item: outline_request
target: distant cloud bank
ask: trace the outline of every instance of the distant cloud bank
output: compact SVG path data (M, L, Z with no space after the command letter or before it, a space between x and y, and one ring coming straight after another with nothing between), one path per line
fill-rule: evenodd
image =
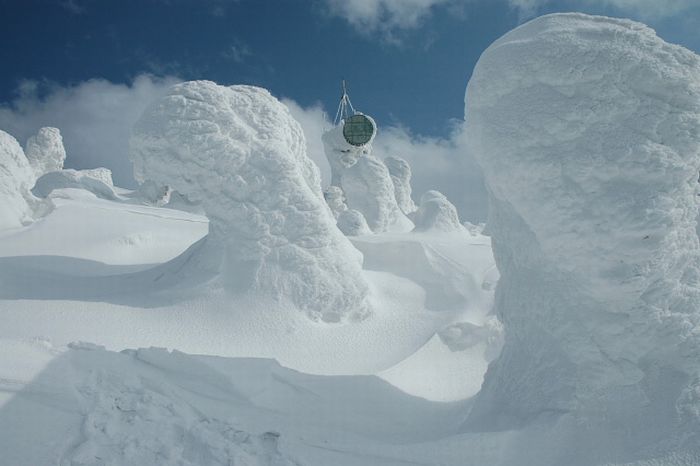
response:
M181 80L173 77L155 77L151 75L140 75L129 84L116 84L103 79L93 79L71 86L64 87L53 84L25 81L17 88L17 96L12 102L0 105L0 128L12 134L22 145L43 126L53 126L61 129L67 154L66 168L87 168L106 167L112 170L115 184L129 188L135 187L132 165L128 156L129 138L134 124L149 103L166 92L167 88ZM486 214L486 197L480 172L465 152L461 139L460 124L455 124L451 137L444 139L416 135L408 128L400 126L380 127L374 146L375 153L382 158L390 155L404 157L412 166L414 195L418 197L430 188L440 190L456 205L465 220L484 221ZM282 99L296 120L300 122L306 135L308 155L320 168L325 186L330 182L330 168L324 152L321 136L331 125L327 112L319 104L304 108L291 99Z
M128 143L132 127L147 105L178 80L172 77L161 78L148 75L140 75L129 84L115 84L103 79L92 79L73 86L64 87L49 83L26 81L20 84L17 97L12 102L0 105L0 127L14 136L22 144L42 126L53 126L61 129L67 154L66 168L94 168L102 166L112 169L115 184L126 187L134 187L133 171L128 155Z

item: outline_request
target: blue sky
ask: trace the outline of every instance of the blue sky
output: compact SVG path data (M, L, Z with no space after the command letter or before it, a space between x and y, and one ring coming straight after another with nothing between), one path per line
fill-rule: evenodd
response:
M309 126L323 120L322 112L335 113L341 78L346 78L355 107L374 116L383 130L394 138L383 141L386 148L398 143L411 161L421 165L422 152L444 152L444 163L433 163L450 173L449 147L455 148L451 122L464 116L463 94L472 69L483 50L498 37L532 16L558 11L576 11L634 18L653 26L664 39L700 52L700 0L294 0L0 0L0 127L23 141L43 124L60 127L70 156L66 163L80 168L101 163L115 170L115 180L128 185L129 166L120 167L116 160L126 160L128 128L147 100L173 81L169 77L180 79L209 79L226 84L246 83L266 87L275 95L295 102ZM426 185L442 176L426 163L416 175ZM468 195L453 187L442 187L456 196Z
M73 84L92 78L104 78L115 83L128 82L143 72L159 75L174 75L184 79L210 79L223 83L250 83L268 88L276 95L291 98L305 107L319 100L331 112L338 95L339 79L347 78L356 105L375 116L381 124L403 124L422 134L441 136L447 135L446 121L463 115L462 99L467 80L479 55L490 43L531 14L572 10L642 17L658 28L661 36L696 50L700 49L700 7L665 16L652 9L649 15L629 7L625 12L608 7L611 2L543 2L538 10L525 11L517 5L534 3L493 0L449 1L395 0L398 7L381 10L382 0L356 0L357 8L337 6L354 2L285 0L162 0L0 0L2 10L0 62L6 64L0 76L0 101L11 101L23 80L47 81L59 85ZM400 15L413 9L419 17L415 24ZM376 14L362 15L363 7L371 11L373 2L380 6ZM659 0L647 4L674 2ZM696 22L688 21L689 11Z

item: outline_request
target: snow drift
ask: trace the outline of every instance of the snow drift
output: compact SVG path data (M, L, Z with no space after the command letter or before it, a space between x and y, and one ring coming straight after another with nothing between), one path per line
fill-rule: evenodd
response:
M505 328L505 345L499 359L490 367L468 425L504 429L545 417L559 419L559 425L587 434L566 436L568 453L584 463L595 457L598 465L619 458L659 458L673 450L667 464L682 461L681 449L696 448L700 414L700 252L695 226L700 158L700 58L688 50L664 42L648 27L631 21L574 14L560 14L541 17L512 31L491 45L480 59L466 91L467 134L471 150L483 168L490 196L489 226L501 278L496 291L496 308Z
M35 175L21 147L15 138L0 129L0 229L19 227L33 219L33 208L35 201L29 190L34 186Z
M37 179L35 185L32 189L32 193L37 196L43 198L48 197L53 190L66 188L81 189L91 192L100 198L113 200L117 198L111 179L111 172L105 168L100 169L82 170L66 169L64 170L50 171Z
M131 156L138 182L150 180L161 186L167 185L203 208L211 223L207 248L220 251L211 257L223 257L220 276L224 287L233 292L259 291L281 300L290 300L312 318L327 321L362 318L368 311L366 302L367 286L361 275L361 256L335 226L335 221L323 198L318 167L307 157L305 141L301 127L291 116L288 109L264 89L248 86L223 87L207 80L177 84L162 98L149 106L135 126L131 142Z

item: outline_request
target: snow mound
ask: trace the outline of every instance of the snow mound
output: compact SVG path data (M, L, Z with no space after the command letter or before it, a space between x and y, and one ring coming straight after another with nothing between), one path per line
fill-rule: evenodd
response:
M441 231L445 232L462 230L463 226L460 222L456 208L440 191L430 190L423 194L420 201L420 206L413 216L413 220L415 224L415 231Z
M189 355L153 348L111 353L98 345L80 342L58 350L49 344L8 342L2 341L3 349L23 358L24 364L35 369L43 363L46 367L31 380L13 372L12 386L21 394L9 400L0 412L0 444L3 448L3 464L128 465L173 465L184 466L207 465L298 466L281 444L286 438L276 431L265 429L248 414L257 408L240 393L226 375ZM7 360L0 360L4 375L8 374ZM27 396L18 389L23 387L39 396ZM5 387L8 380L0 377L0 386Z
M700 384L700 250L695 225L698 209L698 172L700 168L700 58L688 50L664 42L648 27L631 21L575 14L556 14L535 19L500 38L482 54L466 91L466 116L469 147L483 169L490 196L489 223L495 257L501 274L496 293L496 309L505 329L505 345L501 356L490 368L471 415L470 426L506 428L538 418L563 416L561 426L577 430L566 449L596 456L596 465L633 452L665 451L682 445L658 443L684 431L687 439L700 425L698 391Z
M394 184L386 165L371 153L371 142L364 146L358 147L352 146L346 142L343 136L343 126L340 125L323 134L324 148L332 170L332 184L341 188L348 208L357 210L363 214L371 230L376 233L388 231L410 231L413 226L411 222L400 209L394 193Z
M116 200L117 196L111 183L111 172L107 169L82 170L66 169L65 170L51 171L38 178L35 185L32 189L32 193L36 196L42 198L48 197L54 190L67 188L76 189L82 189L90 192L103 199Z
M33 207L35 203L29 191L34 183L34 173L21 147L15 138L0 129L0 229L19 227L33 220Z
M341 232L342 232L347 236L358 236L372 233L363 214L357 210L351 209L347 209L339 213L337 221L337 225Z
M195 81L174 85L166 96L153 103L136 123L131 141L131 154L138 182L150 180L161 186L168 185L192 202L201 204L211 223L207 246L221 251L210 256L224 258L220 269L223 286L231 292L261 292L276 299L289 300L315 320L336 321L361 318L369 312L366 297L369 289L361 275L361 256L335 226L335 221L323 199L318 168L306 155L306 144L301 127L291 116L288 109L264 89L250 86L223 87L208 81Z
M63 145L63 140L59 129L52 127L41 127L36 135L30 137L27 141L25 148L25 154L37 178L47 173L63 169L64 162L66 158L66 152Z
M401 210L406 214L414 212L417 208L411 196L412 189L410 183L412 174L410 166L407 161L399 157L393 156L384 158L384 162L387 167L394 186L394 190L395 198Z

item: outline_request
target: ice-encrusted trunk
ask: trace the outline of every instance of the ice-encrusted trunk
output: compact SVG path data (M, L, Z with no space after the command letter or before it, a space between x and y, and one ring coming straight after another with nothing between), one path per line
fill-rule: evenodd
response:
M470 149L483 169L490 198L489 224L495 257L501 276L496 293L496 308L505 330L505 344L501 356L489 369L467 425L505 429L548 416L570 415L592 432L603 425L600 442L616 442L613 448L639 448L692 425L697 430L700 414L700 247L695 229L698 206L698 171L700 167L700 58L688 50L664 42L648 27L631 21L574 14L559 14L538 18L510 32L490 46L478 62L466 93L466 123Z

